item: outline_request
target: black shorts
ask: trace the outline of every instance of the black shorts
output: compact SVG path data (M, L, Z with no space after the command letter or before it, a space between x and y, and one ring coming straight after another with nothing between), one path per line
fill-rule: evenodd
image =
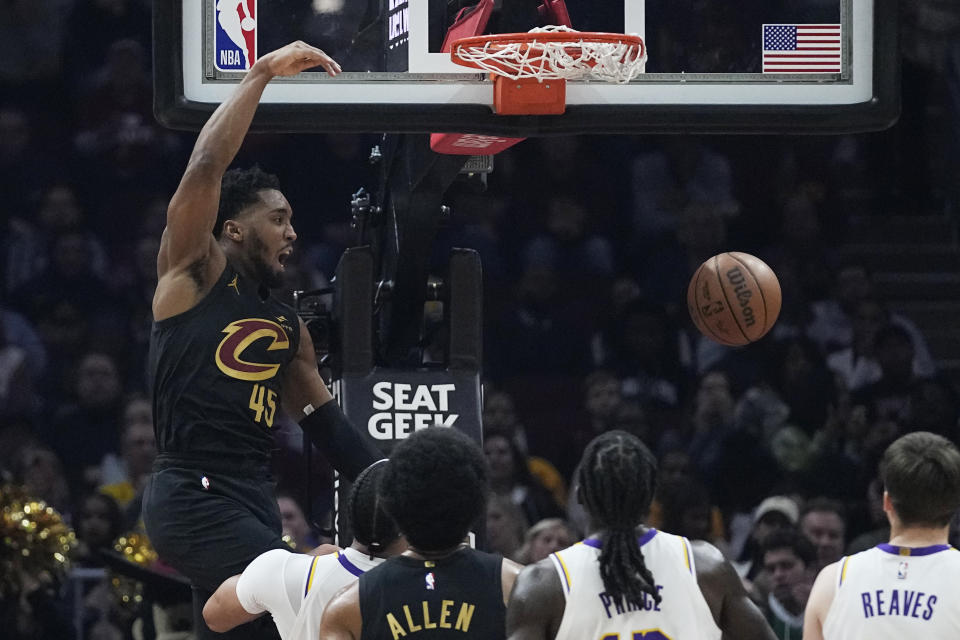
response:
M163 561L184 575L197 587L212 592L228 577L240 573L257 555L274 548L291 549L281 538L281 519L274 492L275 483L264 473L244 475L208 472L166 464L156 466L144 491L142 515L150 541Z

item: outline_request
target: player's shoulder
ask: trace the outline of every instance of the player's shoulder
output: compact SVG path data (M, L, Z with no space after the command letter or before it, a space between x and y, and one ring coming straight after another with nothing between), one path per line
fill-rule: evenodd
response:
M733 566L718 548L708 542L700 540L689 541L684 538L684 543L689 546L696 580L702 592L709 602L711 598L723 598L725 594L741 593L743 589L742 581Z
M281 549L271 549L259 555L251 561L244 571L244 574L251 573L267 573L280 570L286 565L287 561L296 556L302 556L305 554L297 554Z
M552 560L550 556L533 564L520 567L514 587L514 593L519 597L543 596L555 592L561 594L562 586Z
M711 543L701 540L694 540L688 541L684 539L693 555L699 573L701 569L705 571L715 571L724 569L732 566L719 549Z
M861 557L866 551L850 556L846 556L838 560L823 567L818 574L816 581L831 585L836 584L839 577L849 564L852 558Z
M823 567L818 574L814 582L809 595L805 612L805 626L810 625L817 630L822 628L837 593L838 579L847 566L850 555Z

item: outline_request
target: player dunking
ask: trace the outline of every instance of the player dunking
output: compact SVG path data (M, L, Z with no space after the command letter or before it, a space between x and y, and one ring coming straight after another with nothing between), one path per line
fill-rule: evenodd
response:
M292 211L275 178L257 169L225 172L242 143L266 84L277 75L289 76L319 65L335 76L340 70L338 64L320 50L298 41L260 58L227 101L219 106L202 129L179 186L170 203L157 263L159 280L154 296L150 354L155 429L159 454L144 495L143 516L149 537L163 560L189 578L194 586L194 608L198 636L208 637L200 613L204 600L227 578L241 572L251 560L271 548L289 549L281 539L281 523L269 468L273 424L280 404L339 471L351 479L380 457L348 423L320 377L310 334L293 309L270 296L269 289L279 285L296 236L291 221ZM230 637L243 637L254 631L240 627Z
M805 612L804 640L889 640L907 638L943 640L960 638L960 603L956 596L956 578L960 571L960 552L948 544L949 523L960 507L960 451L946 438L927 432L914 432L900 438L888 447L879 466L884 487L883 507L891 526L890 542L845 558L824 568L814 584Z
M410 544L409 550L361 576L360 580L335 596L324 613L319 636L321 640L385 640L411 637L427 639L496 640L504 638L505 604L520 568L516 563L467 547L463 542L470 528L485 511L487 484L485 460L479 446L463 434L447 427L433 427L417 432L394 449L383 480L383 496L386 508Z
M519 576L508 606L507 633L510 640L570 640L601 639L664 640L672 638L720 639L722 634L741 640L771 640L775 637L758 609L750 602L734 569L713 546L641 526L655 492L656 460L639 439L623 431L612 431L596 437L585 449L579 472L579 497L590 518L592 533L587 539L525 569Z
M293 554L280 550L271 550L256 558L240 576L234 576L223 583L205 605L203 615L211 629L222 632L269 612L283 640L314 640L318 637L321 615L327 603L341 588L356 581L359 576L406 549L406 542L400 535L395 524L382 508L381 481L387 465L387 461L380 461L362 472L353 485L347 507L354 536L352 545L342 551L332 546L333 553L320 556Z

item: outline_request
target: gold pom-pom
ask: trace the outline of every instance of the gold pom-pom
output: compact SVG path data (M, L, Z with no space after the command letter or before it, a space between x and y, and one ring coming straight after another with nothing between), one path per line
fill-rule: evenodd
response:
M0 486L0 560L0 599L15 596L22 592L24 575L56 583L62 580L69 569L70 556L77 544L74 532L63 520L59 513L43 501L27 494L21 486L6 484Z
M151 567L158 559L158 555L145 533L129 532L117 538L114 542L113 548L129 562L144 567ZM131 611L135 611L143 601L143 583L111 570L110 580L113 591L119 602Z

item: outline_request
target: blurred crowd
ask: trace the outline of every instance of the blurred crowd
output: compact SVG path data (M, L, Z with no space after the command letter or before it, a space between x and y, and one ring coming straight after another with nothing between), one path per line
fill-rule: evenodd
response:
M485 275L484 443L492 486L487 518L488 548L521 562L534 562L586 534L577 495L575 467L585 444L602 431L622 428L643 438L660 460L660 484L648 523L670 532L713 542L731 558L782 638L795 637L815 570L849 552L870 547L886 535L876 463L887 444L906 431L925 429L960 442L958 382L942 372L922 333L910 318L892 311L866 266L843 257L853 217L958 212L960 180L960 13L931 0L904 9L904 116L886 132L826 137L724 136L565 137L530 140L498 156L485 185L458 181L447 195L453 214L435 244L438 261L454 246L479 250ZM75 567L97 568L119 534L138 529L140 492L156 452L146 374L155 262L167 207L195 135L162 129L152 117L150 3L143 0L9 0L0 18L0 472L58 510L78 533ZM294 210L299 243L296 264L288 265L289 290L327 285L343 249L355 241L349 222L351 192L377 186L367 158L377 135L249 135L237 162L277 173ZM783 287L783 306L778 323L765 340L746 348L725 348L698 335L686 313L687 279L707 257L724 250L748 251L770 263ZM69 585L0 606L6 637L132 638L132 615L105 580L70 581ZM303 477L285 463L277 470L285 531L303 549L325 540L304 515ZM298 429L287 423L278 430L277 459L298 459ZM930 113L945 114L946 129L931 128Z

